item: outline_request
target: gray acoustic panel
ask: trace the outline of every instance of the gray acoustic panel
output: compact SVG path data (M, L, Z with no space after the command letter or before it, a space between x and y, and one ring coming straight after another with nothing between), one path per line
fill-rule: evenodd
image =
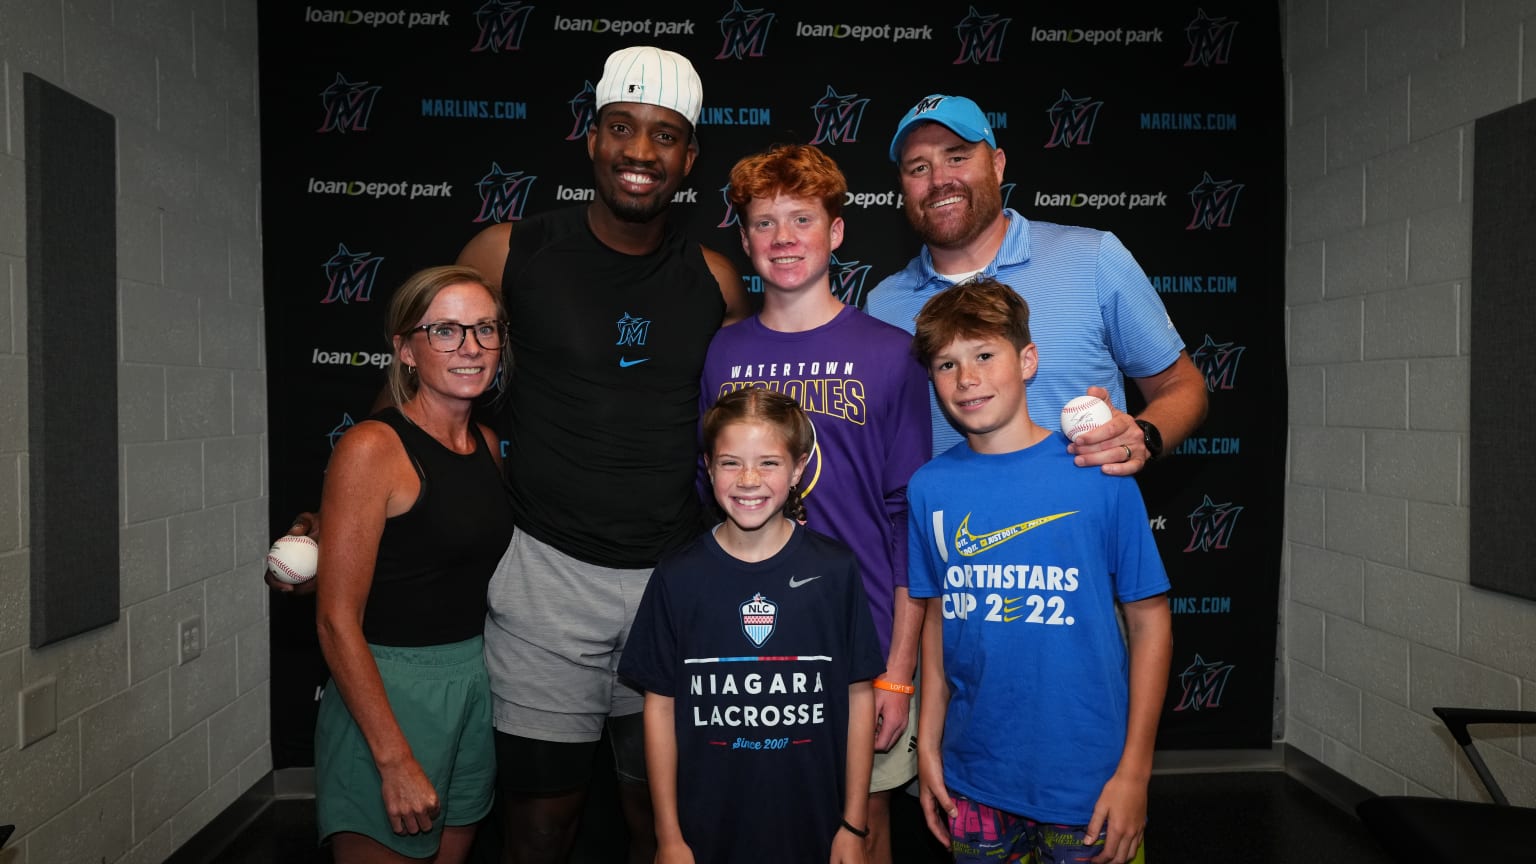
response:
M119 491L117 398L116 181L115 121L112 116L36 76L24 75L27 256L28 447L30 495L30 577L31 645L37 648L115 621L119 616Z
M1536 102L1526 102L1475 121L1470 339L1470 582L1476 586L1536 600L1536 451L1521 443L1536 418L1536 396L1522 389L1536 380L1536 230Z

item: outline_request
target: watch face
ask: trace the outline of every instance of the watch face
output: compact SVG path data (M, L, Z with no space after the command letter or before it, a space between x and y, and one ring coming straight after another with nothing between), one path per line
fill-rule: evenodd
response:
M1158 458L1162 453L1163 447L1160 433L1156 426L1147 421L1139 419L1135 421L1144 433L1144 444L1151 458Z

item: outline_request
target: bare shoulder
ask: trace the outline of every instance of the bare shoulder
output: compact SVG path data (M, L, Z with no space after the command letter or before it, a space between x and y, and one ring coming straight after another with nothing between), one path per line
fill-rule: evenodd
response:
M335 468L351 462L366 464L370 461L385 459L396 452L403 453L403 447L397 434L387 424L374 420L364 420L351 427L338 440L331 454L331 467Z
M739 273L727 257L707 246L700 245L706 263L719 286L727 311L721 326L745 319L752 314L752 308Z
M399 494L412 489L415 479L415 471L400 439L394 430L384 423L374 420L365 420L352 427L338 441L332 452L327 468L322 496L322 512L329 513L327 501L370 501L387 502ZM338 520L327 517L327 526Z
M499 288L508 253L512 223L496 223L480 231L466 243L456 259L456 264L472 267L479 271L483 279L494 288Z

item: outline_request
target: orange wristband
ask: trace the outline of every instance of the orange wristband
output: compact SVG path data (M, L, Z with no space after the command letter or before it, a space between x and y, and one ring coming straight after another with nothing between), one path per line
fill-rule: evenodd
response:
M880 678L877 678L872 681L874 687L880 689L903 694L911 695L915 693L915 687L910 684L901 684L885 680Z

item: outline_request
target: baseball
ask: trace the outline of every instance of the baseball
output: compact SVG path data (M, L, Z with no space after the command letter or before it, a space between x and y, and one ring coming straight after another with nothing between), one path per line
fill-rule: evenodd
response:
M306 536L285 535L277 539L270 548L266 558L268 569L278 581L290 584L298 584L308 581L316 575L318 563L318 546L316 541Z
M1093 396L1083 395L1073 399L1064 406L1061 413L1061 430L1070 439L1074 441L1083 433L1111 421L1112 413L1110 407L1103 401Z

